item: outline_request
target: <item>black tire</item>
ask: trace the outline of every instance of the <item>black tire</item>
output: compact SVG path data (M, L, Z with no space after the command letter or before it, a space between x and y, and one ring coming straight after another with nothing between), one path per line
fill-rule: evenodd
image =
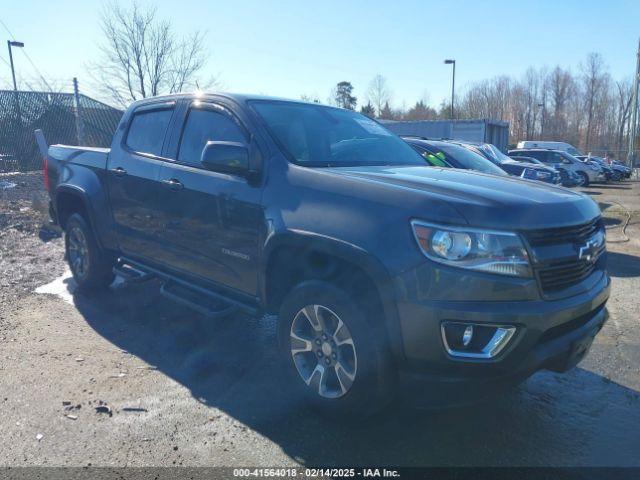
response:
M100 249L90 226L83 216L78 213L74 213L68 219L65 226L65 250L68 263L79 289L83 291L90 291L108 287L113 281L115 276L113 272L114 260L113 256ZM78 249L82 248L82 262L78 262Z
M281 357L292 382L321 413L333 416L349 416L355 419L367 418L384 407L392 398L395 375L389 351L387 338L379 318L380 312L373 313L353 300L349 293L335 285L324 281L313 280L298 285L287 294L281 306L278 322L278 340ZM292 348L294 340L291 336L293 323L304 307L318 305L330 312L321 314L335 320L331 314L335 314L346 326L353 342L353 358L357 358L354 378L346 393L341 393L338 398L327 398L319 393L320 388L306 383L294 362ZM344 384L338 378L338 366L327 367L326 385L336 385L336 391L342 390ZM321 359L315 358L322 353L321 340L317 339L308 343L318 350L303 353L312 365L314 360L321 364ZM345 347L347 356L351 356L349 345L336 346L335 342L331 357L337 352L339 362ZM328 354L323 361L328 362Z
M581 186L584 187L588 187L589 185L589 180L588 176L585 172L581 171L577 172L581 179L582 177L583 182Z

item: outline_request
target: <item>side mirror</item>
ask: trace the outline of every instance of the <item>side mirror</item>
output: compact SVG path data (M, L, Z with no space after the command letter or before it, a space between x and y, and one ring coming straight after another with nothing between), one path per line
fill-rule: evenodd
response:
M247 146L241 143L236 142L218 141L208 141L203 149L201 156L201 162L204 168L211 171L234 174L244 176L249 172L249 154Z

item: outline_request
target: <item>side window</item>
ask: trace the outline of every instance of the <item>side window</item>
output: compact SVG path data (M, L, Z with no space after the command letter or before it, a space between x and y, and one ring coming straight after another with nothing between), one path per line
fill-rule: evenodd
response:
M126 145L131 149L137 152L152 154L157 156L161 155L164 138L174 109L166 109L148 110L135 113L129 127L126 139Z
M526 152L525 155L530 156L542 162L549 162L549 160L547 157L546 152L542 151L533 151L529 152Z
M562 155L556 152L554 152L550 154L550 161L553 163L568 163Z
M200 165L201 152L208 141L226 141L246 143L246 138L238 124L225 114L206 109L191 109L188 115L181 138L178 154L178 161L192 165Z

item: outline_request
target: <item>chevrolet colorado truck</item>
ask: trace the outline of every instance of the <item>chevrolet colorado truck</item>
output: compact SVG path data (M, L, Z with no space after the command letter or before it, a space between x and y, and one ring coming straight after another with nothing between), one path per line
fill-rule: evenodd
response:
M431 387L441 382L466 386L519 382L541 368L565 372L581 360L605 321L610 282L606 271L605 232L599 208L589 197L554 185L457 169L429 167L415 150L375 121L353 111L302 102L244 95L195 93L150 98L135 102L125 111L109 149L54 145L45 150L45 182L50 194L52 218L65 230L66 256L78 287L85 292L109 286L117 273L129 281L160 280L162 294L211 318L238 312L278 315L278 349L293 384L324 411L339 414L360 414L381 408L408 380Z

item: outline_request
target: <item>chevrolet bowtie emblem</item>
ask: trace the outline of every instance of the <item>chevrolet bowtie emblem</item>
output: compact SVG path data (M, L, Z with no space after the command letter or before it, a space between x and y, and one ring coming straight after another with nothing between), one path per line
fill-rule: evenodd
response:
M578 259L580 260L584 259L587 263L592 261L597 250L600 244L600 240L597 236L587 241L584 245L579 248Z

